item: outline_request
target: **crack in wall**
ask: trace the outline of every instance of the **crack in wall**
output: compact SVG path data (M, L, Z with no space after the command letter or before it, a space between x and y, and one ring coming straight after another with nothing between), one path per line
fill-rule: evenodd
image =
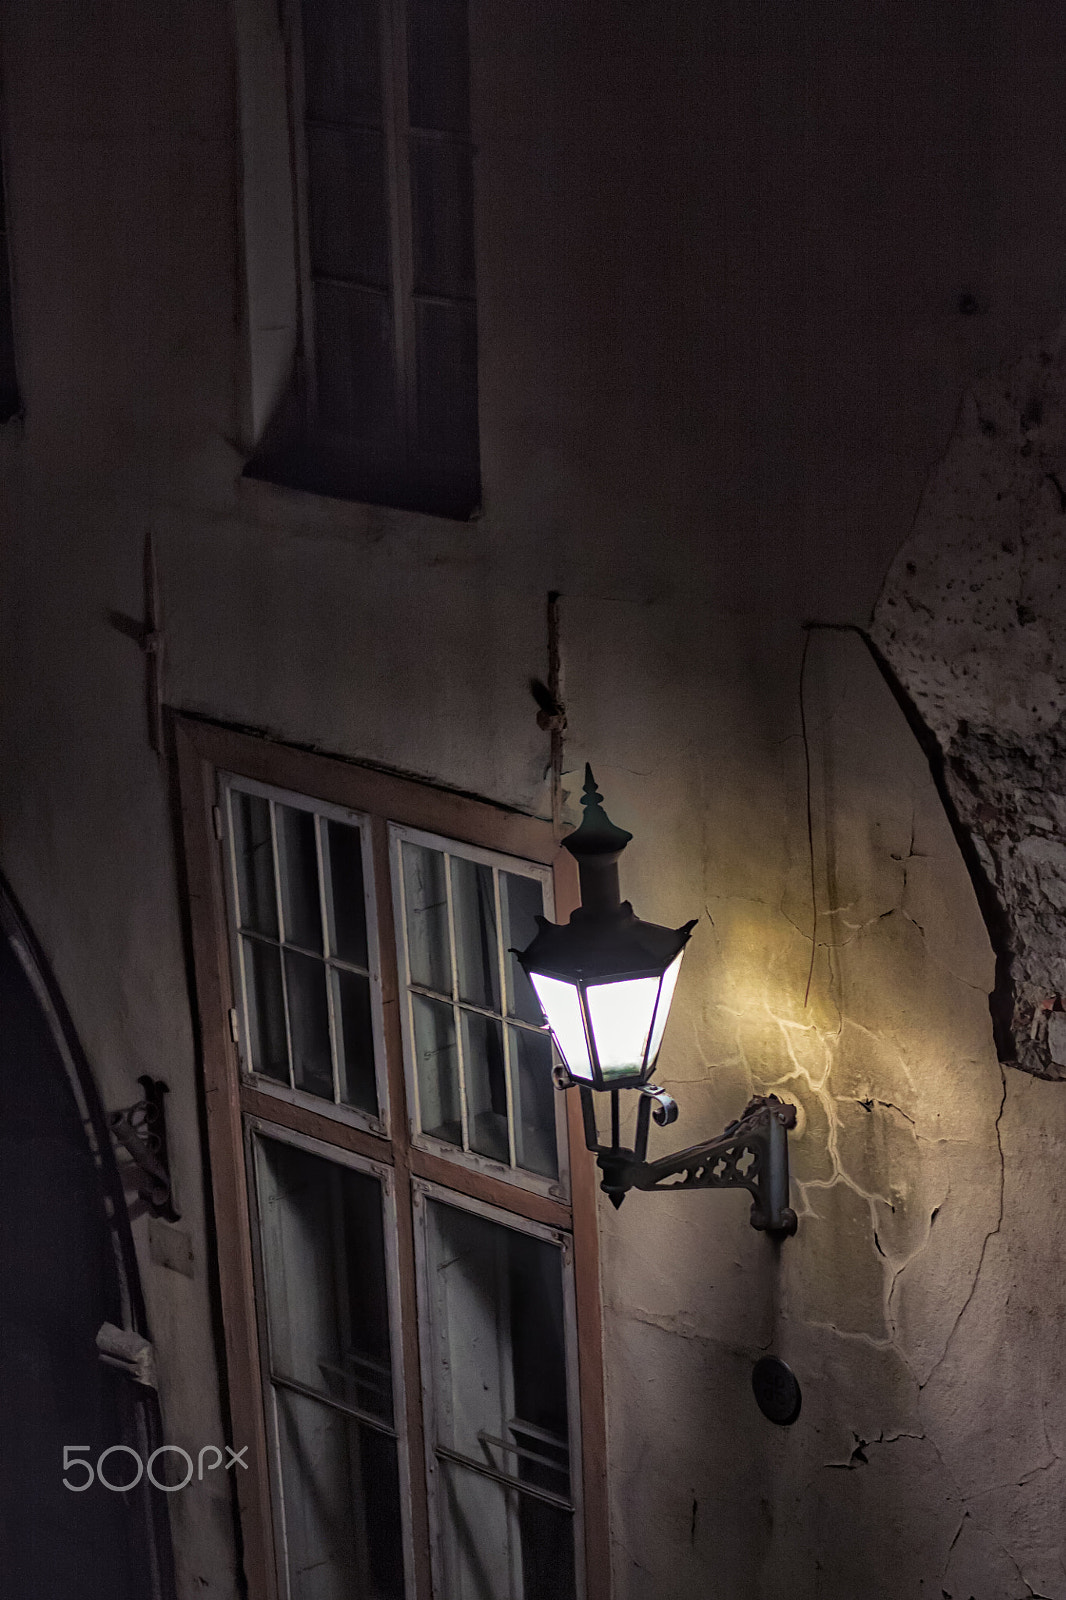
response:
M1001 1063L1002 1093L999 1109L995 1122L995 1131L999 1161L999 1192L997 1220L994 1227L985 1235L976 1270L965 1301L956 1316L941 1355L925 1380L919 1384L919 1392L925 1389L935 1376L948 1356L953 1341L978 1289L990 1241L1001 1232L1004 1214L1005 1192L1005 1160L1002 1139L1001 1125L1007 1097L1006 1073Z

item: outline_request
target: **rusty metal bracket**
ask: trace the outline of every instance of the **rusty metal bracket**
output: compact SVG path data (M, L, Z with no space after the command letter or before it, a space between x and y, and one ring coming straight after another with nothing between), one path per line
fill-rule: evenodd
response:
M138 1080L144 1091L144 1097L129 1107L108 1113L108 1125L114 1143L131 1158L125 1169L135 1176L136 1188L145 1208L151 1215L171 1221L179 1221L179 1214L173 1206L164 1102L169 1086L164 1082L143 1074Z
M638 1114L637 1151L591 1143L603 1175L601 1186L617 1208L631 1188L647 1191L744 1188L752 1195L750 1225L777 1237L788 1237L796 1232L797 1216L789 1205L788 1130L796 1125L796 1108L773 1095L753 1097L741 1117L729 1125L719 1137L652 1162L643 1159L647 1133L647 1113L642 1105Z

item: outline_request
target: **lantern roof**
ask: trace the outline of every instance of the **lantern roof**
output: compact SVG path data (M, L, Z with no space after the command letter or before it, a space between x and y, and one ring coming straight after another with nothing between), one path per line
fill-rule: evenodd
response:
M580 982L593 982L663 973L685 945L696 923L695 919L675 930L637 918L629 902L623 902L615 911L600 912L577 908L567 924L556 924L538 915L538 932L531 944L519 954L527 970Z
M578 860L583 902L565 925L537 916L538 932L531 944L519 954L525 969L582 983L661 974L685 946L696 920L674 930L637 918L630 903L619 898L617 860L633 835L615 825L606 814L590 765L586 765L582 805L584 809L583 823L563 840L563 846Z

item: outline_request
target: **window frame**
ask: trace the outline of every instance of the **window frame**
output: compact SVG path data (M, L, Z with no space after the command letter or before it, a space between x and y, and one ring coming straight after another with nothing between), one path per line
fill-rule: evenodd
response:
M409 1438L402 1420L408 1413L405 1366L403 1356L395 1181L392 1167L253 1115L243 1118L246 1181L248 1194L255 1199L250 1235L256 1303L260 1382L267 1442L271 1503L278 1545L287 1545L280 1432L272 1364L265 1273L263 1263L263 1232L259 1177L255 1156L255 1139L268 1139L306 1152L375 1179L381 1186L383 1232L393 1371L392 1384L401 1504L400 1509L404 1571L414 1571L414 1549ZM297 1392L293 1384L280 1384ZM278 1585L284 1594L283 1578Z
M566 1102L562 1096L556 1096L554 1109L559 1168L558 1177L546 1177L516 1166L512 1167L470 1149L459 1149L421 1130L410 998L409 958L405 931L397 943L404 952L399 976L401 1024L404 1046L406 1101L411 1144L450 1162L503 1179L507 1183L566 1201L570 1194L569 1143L566 1134ZM390 822L390 868L394 923L398 930L404 928L403 890L401 848L405 841L454 854L454 843L463 844L463 858L504 870L510 867L541 882L547 891L545 909L548 916L554 916L554 882L549 868L535 874L526 872L531 864L524 859L445 838L440 835ZM453 1005L461 1008L461 1003L454 999Z
M562 1252L562 1284L567 1365L567 1393L569 1436L572 1460L583 1461L579 1338L577 1332L575 1277L571 1234L416 1177L412 1181L412 1202L415 1220L416 1280L425 1316L428 1323L431 1289L429 1278L428 1201L436 1201L553 1245ZM439 1491L439 1474L431 1426L426 1426L425 1432L425 1457L431 1528L437 1528L432 1544L435 1582L439 1581L442 1599L445 1564L442 1519L431 1516ZM588 1593L587 1552L584 1534L584 1473L578 1470L571 1478L576 1547L586 1557L575 1562L575 1600L585 1600ZM432 1423L438 1403L437 1368L427 1339L421 1347L421 1382L426 1401L425 1417Z
M250 1043L245 1037L245 1020L248 1012L246 967L240 947L241 937L237 915L231 915L229 925L233 988L235 992L241 1080L266 1096L287 1101L333 1119L389 1138L390 1112L383 1018L379 924L376 902L369 817L348 808L311 800L305 796L232 773L219 771L219 805L223 807L222 845L225 859L228 909L235 914L238 903L237 866L232 846L232 796L235 790L360 828L373 1038L375 1055L375 1081L379 1108L377 1117L345 1103L331 1101L253 1071ZM272 822L273 855L279 919L279 949L287 945L280 936L284 921L276 830ZM332 1019L334 1005L332 986L327 983L327 1004ZM327 968L331 961L324 941L322 959Z
M564 1097L570 1172L570 1199L545 1194L421 1149L411 1138L400 1014L402 998L391 885L389 823L551 869L556 916L566 916L579 902L576 867L546 820L370 766L308 752L171 710L168 715L176 757L195 1011L199 1037L231 1443L249 1448L250 1470L236 1481L247 1583L257 1600L281 1600L285 1590L277 1568L252 1240L255 1223L246 1176L244 1120L257 1117L284 1139L287 1132L321 1142L343 1162L345 1151L393 1172L404 1409L397 1426L405 1427L410 1468L409 1518L414 1548L409 1584L412 1600L431 1600L430 1522L426 1479L415 1248L414 1187L417 1182L569 1236L573 1253L573 1287L581 1449L580 1489L585 1525L576 1546L577 1568L585 1567L583 1600L609 1600L610 1563L595 1170L585 1151L581 1114L574 1095ZM235 1007L221 822L216 816L220 773L259 783L366 817L378 899L381 995L392 1138L269 1093L243 1079L231 1020Z

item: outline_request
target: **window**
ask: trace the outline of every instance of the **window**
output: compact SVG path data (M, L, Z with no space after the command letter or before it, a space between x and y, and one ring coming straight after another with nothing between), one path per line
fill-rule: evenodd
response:
M568 856L557 881L550 824L403 780L182 720L178 738L234 1443L252 1445L253 1469L239 1491L249 1592L279 1600L603 1600L607 1561L600 1339L592 1177L586 1164L569 1171L567 1100L550 1088L550 1046L511 948L528 942L535 917L573 893Z
M470 141L466 0L292 0L287 15L289 85L299 234L301 330L295 383L248 470L250 474L342 496L467 518L480 502L479 474L472 147Z

